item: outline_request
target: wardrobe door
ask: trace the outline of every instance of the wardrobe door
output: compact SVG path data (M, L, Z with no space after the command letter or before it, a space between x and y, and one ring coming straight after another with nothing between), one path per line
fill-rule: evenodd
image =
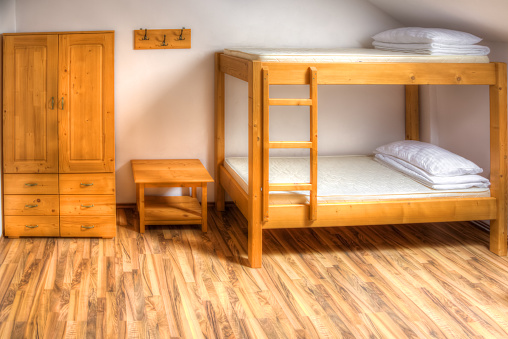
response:
M114 75L114 33L98 33L96 34L71 34L59 36L59 96L58 100L59 138L60 151L59 162L60 173L114 172L114 89L113 85Z
M4 36L4 84L3 100L4 106L3 145L4 159L3 163L4 173L58 173L57 109L56 109L58 58L58 37L54 35L29 35L25 36Z

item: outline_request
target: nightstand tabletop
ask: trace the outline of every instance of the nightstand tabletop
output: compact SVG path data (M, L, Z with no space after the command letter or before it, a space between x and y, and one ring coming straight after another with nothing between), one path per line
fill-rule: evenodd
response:
M156 159L152 160L131 160L131 162L135 184L158 184L197 183L213 182L212 178L200 161L199 159L179 159L163 160Z

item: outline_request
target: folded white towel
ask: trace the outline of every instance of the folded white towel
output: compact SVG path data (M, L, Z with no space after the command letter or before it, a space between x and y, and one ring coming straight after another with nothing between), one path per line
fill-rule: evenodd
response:
M390 51L412 53L416 54L437 55L479 55L481 56L490 54L490 50L487 46L475 45L453 45L437 43L418 43L414 44L408 43L389 43L378 41L374 41L373 46L377 49Z
M391 168L403 173L428 187L435 189L464 189L474 187L486 188L490 186L489 180L481 176L473 174L474 175L463 175L443 177L444 176L434 176L419 168L405 161L392 156L381 154L375 154L375 160Z

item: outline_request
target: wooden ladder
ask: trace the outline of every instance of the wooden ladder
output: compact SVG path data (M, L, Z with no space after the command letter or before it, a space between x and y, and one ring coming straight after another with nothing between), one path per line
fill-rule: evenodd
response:
M263 221L268 221L269 217L269 191L300 191L298 190L310 191L309 216L309 220L316 220L317 216L317 125L318 100L317 102L317 69L313 67L309 67L309 73L310 95L309 99L269 99L269 71L267 67L262 67L263 85L263 158L262 162L263 172L262 190L263 202L262 207ZM269 106L310 106L310 141L270 141L269 136ZM269 183L269 151L276 148L283 149L298 148L305 148L310 150L310 183Z

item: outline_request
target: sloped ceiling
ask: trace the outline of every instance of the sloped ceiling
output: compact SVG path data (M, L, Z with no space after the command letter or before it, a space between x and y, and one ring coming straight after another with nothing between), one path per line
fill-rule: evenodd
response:
M430 27L435 27L459 30L471 33L489 41L508 42L508 0L367 0L391 16L405 26Z

